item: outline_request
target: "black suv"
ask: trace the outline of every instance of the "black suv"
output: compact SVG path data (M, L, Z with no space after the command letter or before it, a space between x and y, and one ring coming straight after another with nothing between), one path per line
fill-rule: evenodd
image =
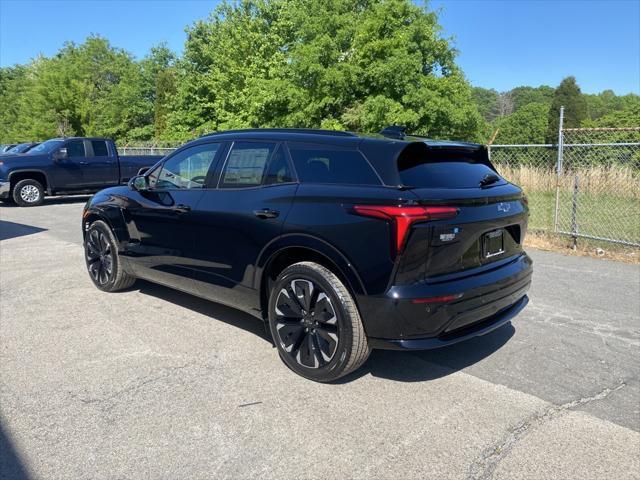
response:
M373 349L428 349L447 345L500 328L526 306L533 264L522 248L528 217L527 201L520 188L504 180L492 166L485 147L478 144L434 141L404 134L401 128L389 128L376 135L363 136L347 132L292 129L263 129L230 131L208 135L184 145L127 186L104 189L89 200L84 210L82 223L88 272L96 286L103 291L122 290L142 278L244 310L268 322L275 345L287 366L302 376L318 381L332 381L360 367Z

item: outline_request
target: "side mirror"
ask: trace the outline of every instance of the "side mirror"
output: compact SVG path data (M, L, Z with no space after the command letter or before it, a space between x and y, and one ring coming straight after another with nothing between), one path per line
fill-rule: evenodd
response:
M55 153L54 158L56 160L60 160L68 158L68 152L67 148L63 147L64 148L61 148Z
M139 175L134 177L129 180L128 185L131 190L136 191L143 192L149 190L149 185L148 178L143 175Z

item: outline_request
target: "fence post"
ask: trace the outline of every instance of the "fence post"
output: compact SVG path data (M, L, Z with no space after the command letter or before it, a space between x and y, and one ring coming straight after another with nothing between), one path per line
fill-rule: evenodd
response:
M558 135L558 142L557 146L558 150L557 159L557 169L556 190L556 194L554 216L554 232L558 232L558 215L559 207L560 185L560 180L562 172L563 164L563 128L564 110L564 106L560 106L560 113Z
M572 227L571 227L573 242L573 249L575 250L577 247L578 232L577 215L578 194L579 190L579 180L578 173L576 173L574 179L574 185L572 203Z

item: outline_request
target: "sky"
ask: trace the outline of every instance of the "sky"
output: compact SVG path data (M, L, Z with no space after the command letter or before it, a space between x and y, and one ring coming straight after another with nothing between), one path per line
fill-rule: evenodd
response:
M504 91L520 85L558 85L565 76L574 75L585 94L611 89L618 94L640 93L640 0L432 0L428 5L439 12L444 37L450 37L459 54L458 63L473 85ZM165 41L175 52L181 53L186 37L185 28L197 20L206 18L218 2L211 0L0 0L0 66L25 63L39 54L54 55L67 40L80 43L90 34L99 34L109 39L113 45L127 50L141 59L152 46Z

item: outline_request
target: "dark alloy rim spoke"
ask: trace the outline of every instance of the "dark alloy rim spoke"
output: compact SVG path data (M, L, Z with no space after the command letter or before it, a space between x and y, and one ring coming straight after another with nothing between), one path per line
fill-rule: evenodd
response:
M86 254L89 271L93 279L100 284L104 285L108 283L112 277L113 273L113 256L111 251L111 247L106 236L102 233L95 230L91 230L86 241Z
M322 289L315 283L309 280L300 278L293 280L283 287L277 297L275 306L277 339L286 353L294 359L298 364L307 368L319 368L324 366L332 360L337 350L339 340L338 335L338 326L336 313L330 299Z

